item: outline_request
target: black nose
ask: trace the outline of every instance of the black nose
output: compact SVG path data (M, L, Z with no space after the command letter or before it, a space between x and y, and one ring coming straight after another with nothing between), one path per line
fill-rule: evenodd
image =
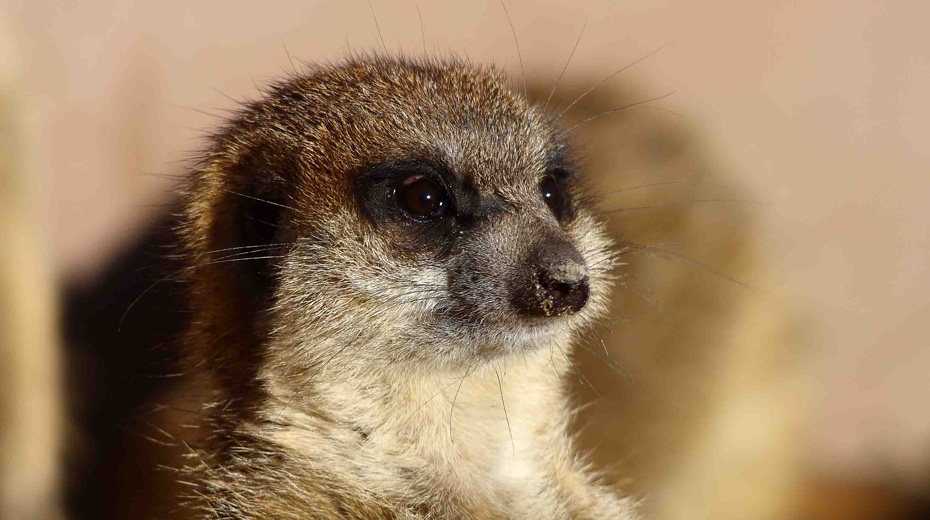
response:
M528 258L521 279L514 291L513 303L518 310L527 315L548 317L571 315L581 310L587 302L589 295L589 277L583 258L574 246L564 240L547 240L538 244Z

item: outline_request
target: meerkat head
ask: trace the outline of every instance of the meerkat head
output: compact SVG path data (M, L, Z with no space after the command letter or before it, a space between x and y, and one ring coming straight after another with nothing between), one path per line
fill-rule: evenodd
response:
M338 65L319 67L272 86L262 100L248 103L216 136L192 182L186 239L195 260L195 323L210 339L212 360L230 364L259 357L285 364L311 364L347 349L346 357L388 363L462 364L517 353L556 341L565 341L605 310L610 242L581 195L573 157L554 120L510 89L501 74L461 62L391 58L355 58Z

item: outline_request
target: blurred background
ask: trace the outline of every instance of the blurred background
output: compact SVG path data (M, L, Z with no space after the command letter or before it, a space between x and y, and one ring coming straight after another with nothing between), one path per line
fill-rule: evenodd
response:
M585 27L555 99L568 100L627 64L647 58L613 78L588 101L592 111L675 92L631 116L599 119L591 163L611 189L700 177L700 186L726 185L728 191L676 192L659 202L735 198L752 202L728 213L663 215L680 224L736 219L739 225L718 236L690 224L686 234L705 238L699 273L717 272L762 289L766 303L755 313L779 324L755 328L747 341L778 354L765 368L785 391L765 402L787 418L760 410L758 415L787 425L783 439L757 448L771 456L791 452L790 518L925 518L930 479L930 265L930 34L924 28L930 5L917 2L662 1L510 0L507 5L522 54L522 70L545 98ZM62 512L75 518L129 517L121 508L102 506L119 475L133 474L148 462L124 433L143 404L154 402L174 359L160 342L180 330L183 316L156 297L140 301L118 343L111 338L122 312L147 287L146 269L159 263L161 221L171 206L187 159L235 100L256 97L257 86L293 70L293 61L336 60L348 50L380 49L379 32L391 52L464 54L479 63L493 62L519 79L521 64L500 2L289 1L272 3L1 1L0 8L0 148L2 220L0 404L0 517L45 519ZM650 378L650 360L640 356L624 363L641 371L590 417L603 433L624 429L609 417L652 417L638 438L609 434L595 441L621 466L662 421L621 404L629 399L674 402L688 388ZM675 479L701 480L704 461L691 457L695 469L675 476L674 462L642 478L656 488L683 496ZM744 320L759 298L739 295L721 319ZM720 422L713 428L688 429L691 453L707 453L700 438L730 423ZM706 399L717 403L741 394L753 381L729 385ZM698 364L693 372L670 371L669 379L718 380ZM628 171L600 158L613 145L624 149ZM686 143L687 158L667 166L668 143ZM645 166L637 161L643 143L657 159ZM669 139L638 140L643 127ZM727 350L714 359L717 367L736 358ZM653 201L653 190L623 204ZM684 352L691 338L681 333L676 342ZM65 508L56 512L54 496L64 496ZM611 221L620 234L631 226ZM737 235L746 248L727 242Z

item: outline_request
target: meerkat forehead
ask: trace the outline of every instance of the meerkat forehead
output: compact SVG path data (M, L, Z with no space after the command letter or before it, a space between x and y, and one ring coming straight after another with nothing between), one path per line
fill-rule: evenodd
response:
M260 148L264 140L280 154L290 154L318 179L331 184L339 176L344 180L374 164L420 161L431 162L460 177L483 193L521 187L533 189L535 178L553 164L565 161L565 147L558 133L543 113L510 88L504 76L491 68L477 67L459 60L391 58L355 58L338 65L322 67L274 86L270 96L253 107L251 122L261 132L250 132L249 124L243 125L243 144Z

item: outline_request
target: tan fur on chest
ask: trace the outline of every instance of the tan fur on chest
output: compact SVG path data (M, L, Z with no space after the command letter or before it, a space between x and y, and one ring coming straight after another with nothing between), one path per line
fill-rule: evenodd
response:
M316 511L320 518L401 518L578 518L576 511L601 511L591 518L606 518L629 510L631 506L603 501L599 506L588 481L579 474L576 458L564 437L569 419L561 379L569 361L563 354L543 349L528 356L462 373L412 375L392 373L363 374L332 370L319 380L319 390L307 397L283 396L268 403L268 422L243 425L241 431L274 451L282 464L276 467L273 458L260 468L241 468L242 479L256 471L267 474L269 488L254 487L247 518L298 518L305 511ZM286 503L277 501L278 494L290 497ZM253 476L243 485L258 485ZM397 503L420 504L405 509ZM562 487L566 494L552 493ZM339 424L355 424L346 429Z
M281 422L289 422L297 426L271 432L270 438L295 452L307 452L305 446L318 446L328 441L337 454L320 454L343 474L355 474L359 481L395 493L407 483L370 472L371 468L398 467L414 472L436 473L436 486L478 488L486 487L489 501L496 495L513 494L513 481L524 483L545 471L539 464L552 440L564 427L564 409L561 383L557 375L565 370L565 361L541 350L526 357L457 373L396 374L389 370L375 374L351 374L335 371L329 373L315 395L277 400L268 410ZM331 422L356 424L359 432L348 435L329 432ZM336 412L324 421L314 421L313 410L321 408Z

